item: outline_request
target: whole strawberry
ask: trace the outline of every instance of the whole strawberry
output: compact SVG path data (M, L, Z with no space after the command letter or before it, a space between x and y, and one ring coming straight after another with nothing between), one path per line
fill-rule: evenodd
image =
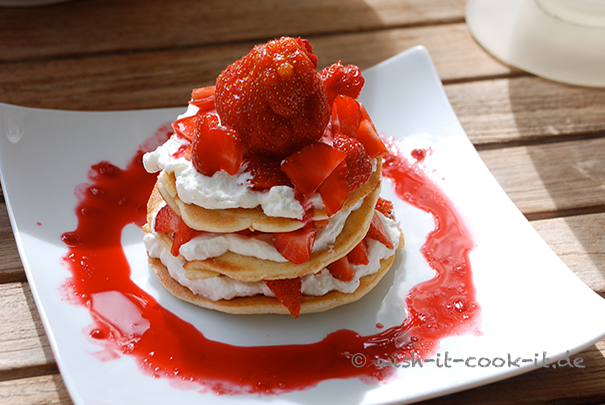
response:
M276 158L283 158L306 145L316 141L321 137L330 117L330 110L324 86L317 72L317 58L312 52L312 47L306 40L283 37L263 45L256 46L248 55L226 68L217 79L215 100L216 108L222 123L235 129L240 136L246 156L259 155Z

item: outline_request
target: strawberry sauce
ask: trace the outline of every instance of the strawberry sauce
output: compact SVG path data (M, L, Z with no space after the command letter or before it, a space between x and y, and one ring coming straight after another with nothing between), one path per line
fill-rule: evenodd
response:
M124 170L104 161L93 166L89 174L90 183L81 186L75 191L80 201L74 211L79 221L76 229L61 236L69 251L63 260L72 275L65 283L64 290L69 300L88 309L93 320L87 331L90 337L105 347L103 359L108 360L124 355L133 356L143 374L156 378L166 378L176 383L192 383L203 391L225 394L251 393L272 394L310 388L325 380L339 378L358 378L368 383L382 382L395 372L391 367L379 367L379 361L413 355L417 358L426 358L437 352L439 341L444 337L477 331L479 314L468 255L474 245L465 223L452 203L416 164L412 165L400 153L390 153L382 169L400 198L434 215L436 228L430 233L422 252L438 276L413 288L405 299L409 313L403 324L370 336L362 336L350 330L337 330L319 342L311 344L256 347L239 347L207 339L201 331L160 306L155 299L137 286L130 278L130 268L121 244L121 232L127 224L144 225L147 200L157 176L146 173L140 162L144 151L139 150Z

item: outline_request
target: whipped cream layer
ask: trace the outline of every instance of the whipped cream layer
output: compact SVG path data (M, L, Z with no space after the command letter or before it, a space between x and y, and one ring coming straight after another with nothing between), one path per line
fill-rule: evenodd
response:
M184 260L172 255L155 235L150 233L145 235L144 242L150 256L159 259L167 268L171 277L197 295L201 295L215 301L222 299L228 299L258 295L275 296L264 282L244 282L223 276L219 276L201 280L190 280L185 275ZM370 238L366 238L369 252L369 265L352 266L354 276L352 280L347 282L334 278L327 268L317 273L302 277L302 293L308 295L321 296L331 291L339 291L343 293L353 293L359 286L362 277L376 273L380 268L380 261L395 254L396 249L388 249L385 245ZM400 239L400 234L397 222L390 219L377 212L395 246Z
M253 236L242 235L235 233L222 234L218 233L203 233L180 247L179 253L188 261L199 260L205 260L213 257L217 257L229 251L241 255L255 257L259 259L280 262L287 261L275 248L272 242L272 234L261 234ZM340 211L330 219L327 226L318 230L312 252L324 250L333 244L345 225L348 216L363 205L363 199L348 209ZM159 236L155 231L155 223L156 211L152 218L151 228L154 235ZM166 204L164 203L159 207L161 208Z
M300 202L295 199L293 188L286 186L275 186L268 190L258 191L252 189L250 182L251 178L250 174L245 172L244 165L237 174L232 176L223 171L219 171L210 177L199 173L193 166L191 162L183 157L175 157L176 153L190 142L174 134L170 139L151 152L146 153L143 157L143 163L146 170L151 173L163 171L167 173L174 173L176 180L176 185L178 196L183 202L210 209L251 208L259 206L267 216L297 219L302 219L305 211ZM324 204L319 194L315 193L310 198L309 202L316 208L323 208ZM190 105L186 112L178 117L178 119L195 115L198 109L194 106Z

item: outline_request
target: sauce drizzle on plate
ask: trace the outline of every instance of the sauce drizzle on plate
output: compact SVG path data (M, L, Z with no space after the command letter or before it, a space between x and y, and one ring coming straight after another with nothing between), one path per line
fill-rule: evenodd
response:
M220 394L238 394L242 393L273 394L310 388L327 379L357 378L369 383L383 381L395 373L395 368L381 366L381 360L401 360L413 354L415 358L428 358L436 352L440 339L449 336L478 331L479 306L476 300L469 258L474 242L466 224L454 205L437 185L431 181L418 164L411 164L391 142L391 150L383 166L383 175L389 179L400 199L432 214L435 220L435 228L429 235L422 251L437 277L413 287L406 298L408 313L404 323L370 336L362 336L351 330L337 330L321 341L312 344L253 347L235 346L207 339L201 331L160 306L154 298L136 285L130 278L130 268L121 243L122 229L129 224L144 225L146 217L146 204L157 175L147 174L142 165L143 147L135 154L124 170L106 161L93 165L89 174L90 183L78 187L76 193L79 201L75 210L79 223L74 231L64 233L62 239L69 249L63 261L72 274L62 288L70 302L87 308L94 321L88 330L90 338L105 346L103 359L108 360L124 355L133 356L144 374L157 378L167 378L176 383L195 383L200 389Z

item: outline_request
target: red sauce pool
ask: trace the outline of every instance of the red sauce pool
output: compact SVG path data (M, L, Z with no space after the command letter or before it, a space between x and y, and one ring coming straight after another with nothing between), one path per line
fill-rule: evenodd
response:
M384 381L394 372L393 368L380 366L380 360L400 358L414 354L415 358L428 358L437 351L440 339L449 336L478 331L479 306L476 301L468 253L473 249L473 240L463 220L452 203L416 164L411 164L399 152L390 154L383 165L384 176L389 179L400 198L434 215L436 228L429 235L422 252L438 276L413 288L405 299L409 314L402 325L386 329L372 336L362 336L350 330L337 330L315 344L253 347L239 347L207 339L202 332L159 305L154 298L138 287L130 278L130 268L120 242L122 229L129 224L144 225L147 199L157 176L146 173L141 164L143 149L152 149L148 143L139 150L123 170L106 161L92 166L89 176L90 182L77 188L79 202L75 210L78 221L77 228L61 237L70 249L63 262L73 275L65 282L64 290L71 301L88 309L93 319L88 335L106 347L104 360L126 355L134 357L142 373L157 378L166 378L174 382L194 383L202 390L222 394L254 393L259 394L273 394L310 388L327 379L358 378L368 383Z

